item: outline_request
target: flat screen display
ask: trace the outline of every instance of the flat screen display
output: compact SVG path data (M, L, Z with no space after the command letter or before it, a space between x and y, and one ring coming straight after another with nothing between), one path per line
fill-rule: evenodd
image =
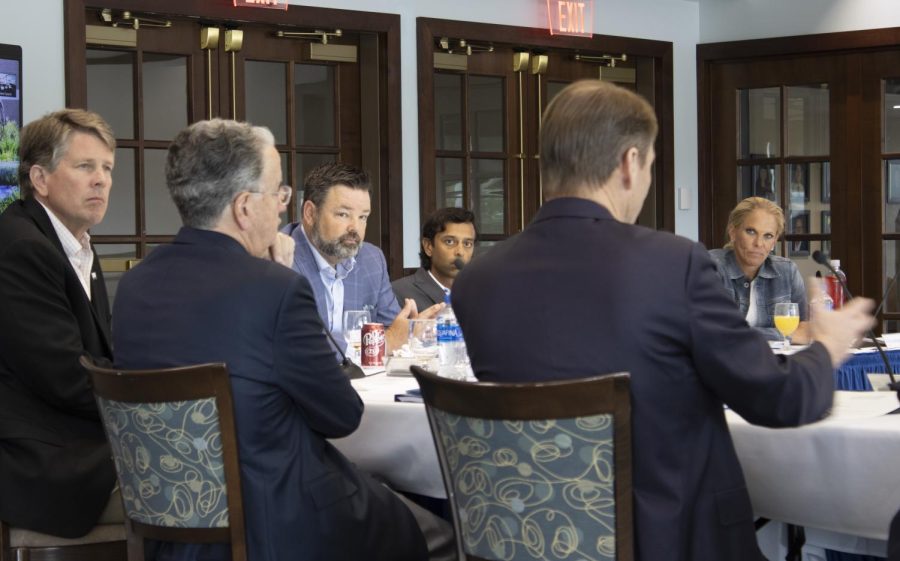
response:
M13 201L19 198L19 190L17 176L18 164L19 134L22 124L22 52L19 46L0 44L0 213Z

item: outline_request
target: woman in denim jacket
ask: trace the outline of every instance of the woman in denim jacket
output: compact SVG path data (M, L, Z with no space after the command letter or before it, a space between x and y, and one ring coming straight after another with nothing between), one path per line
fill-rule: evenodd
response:
M716 266L724 287L746 317L749 325L764 334L767 339L779 341L784 339L774 326L773 314L776 303L787 302L798 303L802 323L792 336L793 343L808 343L807 318L808 311L805 285L796 265L792 260L771 254L778 239L784 231L784 211L776 204L762 197L750 197L740 202L730 213L727 228L728 242L723 249L710 250L710 254Z

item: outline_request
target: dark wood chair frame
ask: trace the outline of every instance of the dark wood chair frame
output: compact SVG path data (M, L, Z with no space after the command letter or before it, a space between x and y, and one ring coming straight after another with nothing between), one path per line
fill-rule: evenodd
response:
M230 543L233 561L246 561L247 557L242 495L240 481L239 460L231 388L228 372L224 363L212 363L166 369L144 370L107 369L97 366L83 356L80 363L89 371L92 380L95 396L116 401L134 403L156 403L215 398L218 410L223 452L223 461L229 513L229 528L180 528L149 525L129 519L126 511L126 527L129 561L144 561L144 539L174 542L199 543Z
M445 483L449 480L449 471L442 453L430 408L467 417L498 420L542 420L568 418L612 413L614 420L616 543L616 561L633 561L632 469L631 438L630 376L626 372L562 381L519 383L475 383L458 381L440 377L417 366L412 365L411 369L419 384L429 417ZM461 537L457 536L460 558L469 561L490 561L463 553ZM455 525L459 529L458 516L451 494L452 490L447 488Z
M126 542L122 541L101 542L97 543L50 546L18 547L12 547L10 533L11 528L5 521L0 521L0 561L122 561L126 559Z

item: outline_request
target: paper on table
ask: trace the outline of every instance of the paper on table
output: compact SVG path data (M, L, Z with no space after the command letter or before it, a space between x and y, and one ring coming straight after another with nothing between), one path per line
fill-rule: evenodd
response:
M385 366L363 366L361 367L363 371L367 377L372 375L381 373L385 372Z
M859 419L879 417L897 409L900 405L897 396L894 392L871 392L849 391L835 391L834 402L829 418L852 419Z

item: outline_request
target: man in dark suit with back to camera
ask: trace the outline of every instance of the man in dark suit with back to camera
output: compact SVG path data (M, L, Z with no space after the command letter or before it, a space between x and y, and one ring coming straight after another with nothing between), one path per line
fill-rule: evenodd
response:
M725 419L723 402L751 423L774 427L794 426L822 419L831 408L834 386L832 370L847 358L850 344L873 324L870 300L856 300L838 312L813 309L810 347L790 357L774 356L765 340L750 328L723 290L705 247L684 238L634 225L651 184L657 123L652 107L637 95L607 83L585 80L568 86L548 105L540 132L542 185L547 200L525 231L492 248L490 259L477 260L461 273L453 288L453 307L459 319L476 375L482 380L507 382L570 379L623 370L631 373L633 484L636 557L637 561L758 561L763 558L756 544L750 500Z
M340 368L326 339L308 280L290 269L294 249L292 239L278 232L279 218L290 200L291 188L282 184L280 159L269 129L219 119L195 123L177 135L167 153L166 182L184 224L172 244L159 247L122 278L115 303L113 337L117 351L116 366L128 369L159 368L220 361L228 366L233 391L249 558L257 560L423 560L429 557L420 527L422 511L406 504L385 486L360 472L326 440L350 435L360 423L363 403ZM158 559L228 559L228 549L220 544L206 545L162 544ZM451 531L441 546L453 551Z
M68 538L84 536L97 522L107 505L104 521L123 521L118 497L110 497L115 485L114 467L87 373L78 362L84 354L101 363L113 358L109 338L109 304L98 259L91 246L88 230L103 219L108 205L116 139L106 122L97 114L81 110L69 109L47 115L29 124L22 130L18 180L23 199L13 202L0 217L0 445L0 518L13 526Z
M392 287L399 302L413 298L419 310L424 310L436 304L444 302L444 295L449 292L459 271L457 260L464 266L472 259L476 236L473 212L462 208L448 207L437 210L428 217L422 229L420 256L421 267L413 274L394 281Z

